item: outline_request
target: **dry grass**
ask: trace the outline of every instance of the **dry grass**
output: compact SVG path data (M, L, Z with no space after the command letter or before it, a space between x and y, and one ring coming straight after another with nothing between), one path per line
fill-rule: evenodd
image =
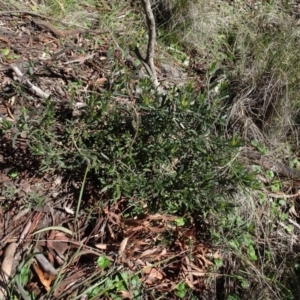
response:
M294 132L293 120L298 111L299 67L298 51L299 45L299 30L294 2L276 1L268 3L262 3L258 1L251 1L251 6L242 1L207 1L201 0L190 2L180 1L162 0L156 2L156 6L173 12L173 17L168 20L167 25L168 31L161 37L169 42L180 35L180 43L185 45L187 51L195 49L198 54L196 58L197 62L207 66L215 60L226 75L231 85L232 111L230 115L230 122L248 139L256 139L277 145L285 141L287 134Z
M297 277L294 270L295 254L293 247L295 237L294 232L289 232L286 230L288 223L279 221L279 216L274 209L274 205L278 200L267 195L264 202L262 202L262 193L268 194L268 190L264 189L262 191L242 190L236 196L240 205L238 206L237 215L242 216L245 221L249 224L253 224L255 228L255 243L257 250L257 260L254 264L242 251L229 251L228 256L230 256L232 263L229 268L232 275L243 277L244 281L242 285L246 286L242 299L293 299L291 295L299 291L297 287ZM228 279L227 285L230 286L230 279Z
M238 110L231 112L235 116L245 115L250 117L267 139L276 146L285 140L292 127L295 108L298 104L296 77L298 78L299 61L297 59L298 38L299 30L296 25L296 21L285 12L280 5L262 7L257 11L252 12L252 18L241 16L245 21L239 26L235 33L235 41L233 47L235 53L236 59L234 66L230 73L231 80L235 83L234 92L236 95L233 100L234 105L242 100L240 99L247 99L237 108L236 104L232 107Z

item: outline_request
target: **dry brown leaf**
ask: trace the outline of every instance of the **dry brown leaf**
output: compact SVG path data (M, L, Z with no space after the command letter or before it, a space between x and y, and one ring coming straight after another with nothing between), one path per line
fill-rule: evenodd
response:
M99 249L106 250L107 248L107 244L95 244L95 247Z
M167 253L167 251L165 247L161 252L162 253L160 253L156 256L153 257L153 260L160 260L163 255L164 257Z
M162 273L155 268L152 268L148 270L144 270L143 268L144 273L148 274L147 275L144 279L145 283L150 284L151 284L156 280L162 280L163 278L163 277Z
M159 250L157 249L159 248L155 248L153 249L149 249L144 251L140 256L140 258L141 258L145 257L150 256Z
M83 56L84 55L79 56L76 58L75 59L64 62L63 64L66 65L73 63L77 63L82 64L87 60L92 58L97 54L95 53L90 53L92 54L88 54Z
M68 243L69 239L64 232L55 232L55 236L51 246L56 252L60 258L64 259L64 254L69 248L69 247Z
M159 214L154 214L156 215L151 215L147 217L150 220L156 220L171 221L176 219L176 217L163 215Z
M107 78L103 77L105 78L99 78L94 82L94 86L98 86L97 87L104 85L104 84L107 80Z
M293 215L298 218L299 216L299 215L296 210L295 207L295 205L292 205L289 210L289 212Z
M191 274L195 276L199 276L202 277L206 275L208 273L205 272L191 271Z
M65 291L72 283L76 283L77 282L75 281L84 276L86 276L86 273L82 270L78 270L77 272L67 277L65 277L63 281L61 281L57 287L55 287L53 294L53 296L58 298L61 294L65 292Z
M120 291L121 296L125 299L132 299L132 298L131 294L127 291Z
M160 280L163 279L163 274L159 270L148 263L146 263L147 266L143 268L143 272L148 275L147 278L156 279Z
M132 241L132 245L133 244L136 246L140 246L149 245L149 242L144 241L135 239L135 240ZM137 248L135 249L139 249L141 248Z
M142 225L143 226L139 226L132 228L131 228L127 231L132 232L136 232L144 229L146 228Z
M145 266L145 264L141 259L137 259L135 262L137 263L135 264L138 264L142 266Z
M53 230L51 230L48 237L47 238L47 245L48 249L53 247L53 240L55 236L55 231ZM53 264L54 262L54 258L53 254L49 251L48 253L48 257L49 261Z
M134 263L132 261L128 260L127 260L123 263L126 263L128 267L132 270L136 270L136 268L134 267L136 267Z
M128 239L130 238L126 237L125 240L124 238L120 245L119 252L118 252L120 256L124 251L128 242Z
M55 280L56 276L57 275L49 274L47 273L42 270L36 262L33 262L33 267L36 273L39 278L40 281L43 285L47 291L50 291L51 287L50 288L51 283Z
M222 258L222 257L219 250L218 250L211 256L216 259L221 258Z
M152 232L155 233L160 233L166 231L167 228L152 227L148 226L147 229Z
M169 292L175 290L177 288L177 284L175 284L175 283L168 280L163 280L165 281L161 283L160 286L162 289Z
M163 256L167 254L167 252L166 248L164 248L159 255L159 256Z
M11 274L12 267L14 259L15 252L17 248L18 244L14 242L8 245L4 252L4 257L1 265L1 269L5 276L7 280Z
M73 215L74 215L75 211L72 209L72 205L71 204L67 204L66 201L63 206L64 209L68 214Z

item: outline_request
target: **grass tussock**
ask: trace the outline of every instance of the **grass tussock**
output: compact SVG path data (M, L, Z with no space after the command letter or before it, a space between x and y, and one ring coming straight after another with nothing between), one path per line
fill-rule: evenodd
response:
M200 1L189 2L183 1L158 1L157 9L162 8L172 12L172 17L161 22L161 28L168 28L161 36L162 40L168 43L179 43L176 34L180 31L180 43L185 44L186 50L196 50L197 56L197 62L206 64L210 61L217 61L220 65L231 83L232 97L233 104L232 117L233 122L239 119L251 138L260 138L259 132L263 133L264 138L268 137L274 142L280 142L293 128L292 123L298 108L298 100L297 96L299 77L298 73L299 63L297 50L299 46L299 28L297 24L297 14L295 4L282 1L271 2L262 4L255 1L253 5L223 1Z

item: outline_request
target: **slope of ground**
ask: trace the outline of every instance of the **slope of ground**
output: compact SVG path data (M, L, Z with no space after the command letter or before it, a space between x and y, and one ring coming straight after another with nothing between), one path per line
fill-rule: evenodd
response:
M138 3L95 1L36 1L5 3L1 1L0 60L1 89L0 100L1 135L0 156L0 182L1 194L0 245L2 265L0 299L297 299L299 275L299 224L297 155L292 153L296 143L282 144L298 136L293 121L297 119L296 82L291 79L297 66L294 47L297 43L297 4L246 2L216 1L210 4L204 1L154 1L153 8L159 28L155 59L158 77L164 92L157 92L134 48L138 45L144 53L147 43L147 29ZM261 63L271 52L275 55L261 68ZM280 114L290 123L283 130ZM284 53L286 59L280 63L275 58ZM279 46L284 40L286 47ZM171 18L164 19L168 12Z

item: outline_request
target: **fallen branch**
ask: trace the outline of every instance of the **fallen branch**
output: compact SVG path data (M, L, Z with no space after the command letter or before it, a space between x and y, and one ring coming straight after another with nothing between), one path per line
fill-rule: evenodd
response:
M58 274L58 270L56 270L43 254L41 254L36 248L34 252L36 260L38 261L41 266L43 270L49 274L56 275Z
M24 81L33 93L41 98L46 99L44 98L48 99L50 96L50 94L46 93L43 91L38 87L34 85L28 79ZM21 79L24 75L21 71L16 64L12 63L11 65L10 63L10 68L15 72L18 77L19 81L21 81Z

